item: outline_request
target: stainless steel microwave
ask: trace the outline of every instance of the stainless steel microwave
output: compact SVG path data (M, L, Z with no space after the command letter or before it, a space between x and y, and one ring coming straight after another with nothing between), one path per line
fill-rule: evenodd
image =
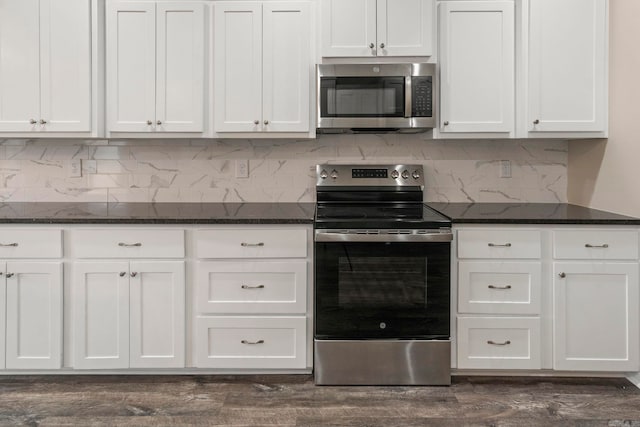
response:
M317 66L317 127L319 133L356 132L420 132L435 127L434 81L435 77L435 64L411 63L398 64L385 63L383 64L321 64Z

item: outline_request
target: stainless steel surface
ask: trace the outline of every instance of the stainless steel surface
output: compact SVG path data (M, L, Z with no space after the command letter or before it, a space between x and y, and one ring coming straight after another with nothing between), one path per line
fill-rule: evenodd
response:
M492 243L488 243L488 246L491 247L507 247L507 248L512 246L511 243L499 244Z
M7 244L0 244L1 247L17 247L18 245L18 243L11 243Z
M250 243L242 242L241 245L243 247L261 247L265 245L263 242L255 243Z
M499 346L505 346L511 344L511 341L507 340L501 343L490 340L486 342L488 343L487 344Z
M417 63L403 63L399 64L389 63L377 63L375 64L318 64L317 69L316 87L317 113L317 124L318 132L333 132L337 130L348 133L354 129L396 129L401 132L423 132L436 126L435 115L436 108L435 101L436 84L435 64ZM336 118L321 117L321 78L333 76L344 77L403 77L420 76L433 76L433 88L432 107L434 114L430 117L411 117L411 103L405 102L405 108L404 117ZM405 88L405 92L411 99L411 92Z
M411 118L412 104L412 80L411 76L405 76L405 106L404 117L407 119Z
M423 176L423 165L368 165L337 165L323 164L316 166L316 187L363 186L386 186L401 187L408 186L424 188L425 182ZM387 170L387 178L352 178L352 172L355 169L364 169L368 170L379 169L383 169ZM407 171L407 178L402 178L401 174ZM410 173L412 178L408 179ZM416 176L412 176L415 172Z
M436 341L418 340L315 340L314 353L314 377L316 385L450 385L451 343L447 340Z
M561 278L565 278L566 276L567 275L563 272L561 272L560 274L559 272L559 277Z
M597 245L585 244L585 247L588 248L607 248L610 246L607 244Z
M139 242L130 244L128 243L121 242L117 244L119 245L117 246L124 247L141 247L142 245L143 244Z
M436 230L411 230L409 229L395 230L328 230L315 230L315 242L449 242L453 240L453 235L450 229Z

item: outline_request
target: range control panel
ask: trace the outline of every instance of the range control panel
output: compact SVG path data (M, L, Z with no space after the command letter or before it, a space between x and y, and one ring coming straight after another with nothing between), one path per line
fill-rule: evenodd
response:
M317 186L424 186L423 169L423 165L335 165L325 164L316 166Z

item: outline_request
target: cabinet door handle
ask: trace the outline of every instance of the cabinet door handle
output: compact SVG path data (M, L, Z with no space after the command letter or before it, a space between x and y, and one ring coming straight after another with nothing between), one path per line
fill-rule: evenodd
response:
M17 247L18 245L18 243L10 243L8 244L0 243L0 247Z
M506 340L506 341L499 343L501 342L497 342L490 340L486 342L488 343L486 344L500 346L505 346L511 344L511 342L510 340Z
M443 125L446 126L450 125L449 124L449 121L444 121Z
M14 276L14 273L7 273L6 276L8 278L10 278Z
M560 278L564 278L566 277L566 273L562 272L560 274L559 272L559 276Z
M510 247L512 246L511 243L500 244L488 243L488 246L491 247Z
M374 43L370 43L369 46L370 49L374 49L375 48L375 44Z
M44 125L48 123L46 120L42 119L41 119L39 123L42 125Z
M269 121L268 120L264 120L263 124L264 122L264 125L268 125L269 123Z
M607 248L610 246L607 244L597 245L585 244L585 247L588 248Z
M264 242L254 243L250 243L242 242L241 245L243 247L261 247L265 246Z
M147 120L146 123L149 127L150 126L154 123L150 120Z
M120 277L124 277L126 274L126 272L120 272L119 275Z
M35 119L31 118L29 121L29 123L33 125L38 123L37 122Z
M241 288L244 289L250 290L253 289L263 289L266 287L263 285L252 286L250 285L242 285Z
M381 49L384 49L385 47L385 43L381 43L380 46Z
M161 120L157 120L156 124L158 125L162 125L163 122Z
M512 288L512 286L510 285L502 286L488 285L489 290L490 289L503 290L507 290Z
M534 120L533 123L534 125L538 125L540 122L540 120L538 119Z
M264 340L253 341L241 340L241 343L244 344L250 345L263 344L264 342Z
M136 243L130 244L122 242L118 243L118 246L123 247L141 247L142 245L142 243Z
M130 273L131 277L136 277L138 273L136 272L132 272Z

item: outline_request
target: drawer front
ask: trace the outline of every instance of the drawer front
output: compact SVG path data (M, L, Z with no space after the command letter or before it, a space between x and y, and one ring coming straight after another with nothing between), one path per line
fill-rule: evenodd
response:
M297 313L302 314L306 313L307 299L307 260L302 260L281 262L199 262L197 269L197 304L199 313L273 313L290 314Z
M2 229L0 232L0 259L27 258L58 258L62 257L62 231L54 229L50 230L20 229Z
M554 238L554 258L559 259L605 259L634 260L638 259L638 232L634 230L557 230L553 232Z
M224 230L196 230L196 249L198 258L307 258L307 231L302 229L226 229Z
M540 314L541 285L541 262L495 262L461 261L458 264L458 311L462 313L479 314Z
M183 258L185 254L184 231L180 229L86 229L69 231L69 243L70 256L76 258Z
M306 317L223 317L197 317L197 330L196 367L207 368L239 368L262 369L306 369Z
M458 317L458 369L541 369L540 318L494 318Z
M533 230L484 229L480 230L458 230L458 258L516 259L537 259L541 257L541 231Z

